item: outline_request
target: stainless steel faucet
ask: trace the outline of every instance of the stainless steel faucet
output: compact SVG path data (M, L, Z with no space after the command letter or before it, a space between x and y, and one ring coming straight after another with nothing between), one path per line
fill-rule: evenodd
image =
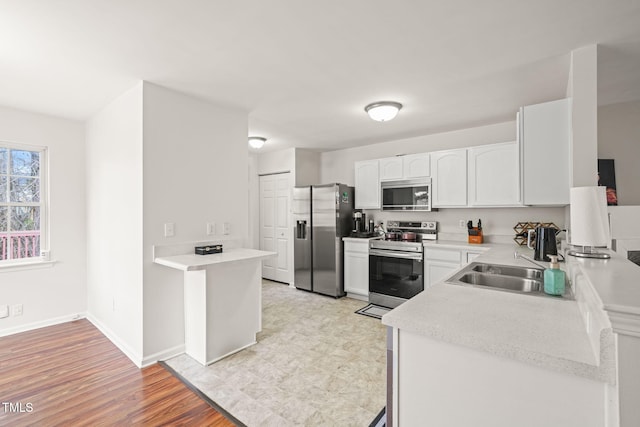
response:
M522 258L530 262L543 269L547 269L547 266L541 264L526 256L515 251L514 253L514 257L515 259Z

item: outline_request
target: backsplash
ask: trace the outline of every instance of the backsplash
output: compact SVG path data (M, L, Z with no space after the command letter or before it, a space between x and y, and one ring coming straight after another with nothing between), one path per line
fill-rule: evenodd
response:
M422 221L438 221L438 239L444 240L467 241L468 236L466 226L460 229L459 221L464 220L465 225L468 220L473 220L474 224L481 218L484 235L484 241L488 243L514 243L515 233L513 229L514 225L520 222L552 222L560 228L564 228L565 220L565 207L522 207L520 208L463 208L457 209L447 208L429 212L394 212L375 210L365 210L368 219L373 219L377 225L382 220L385 224L389 220Z

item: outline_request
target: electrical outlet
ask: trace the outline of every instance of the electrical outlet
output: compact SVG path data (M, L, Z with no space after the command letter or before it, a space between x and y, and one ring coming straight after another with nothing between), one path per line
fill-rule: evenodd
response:
M207 223L206 232L207 235L215 235L216 233L216 226L215 222L210 222L212 223Z
M230 233L230 224L226 222L224 223L223 224L223 234L225 235L229 235Z
M174 226L176 225L173 223L165 223L164 226L164 237L173 237L175 233Z
M466 221L461 219L460 221L459 219L459 228L466 228Z
M11 307L11 311L13 316L21 316L23 313L23 305L21 304L16 304L12 306Z
M9 316L9 306L7 305L0 305L0 318L5 318Z

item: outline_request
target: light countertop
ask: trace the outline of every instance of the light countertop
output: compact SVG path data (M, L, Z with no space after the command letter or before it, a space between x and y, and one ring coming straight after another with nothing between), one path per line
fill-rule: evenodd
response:
M441 282L427 289L382 317L383 324L450 343L464 346L546 368L587 378L611 383L615 381L614 347L613 336L610 331L604 330L601 335L602 342L598 353L591 342L576 300L513 293L475 287L469 287ZM474 261L507 265L532 266L527 260L514 258L514 250L532 257L534 252L514 244L494 244L470 245L463 242L445 242L437 241L436 246L468 249L479 247L489 249L477 257ZM424 243L426 247L434 243Z
M244 248L230 248L221 253L206 255L187 254L159 257L154 258L155 263L169 267L185 271L201 270L211 265L234 262L249 260L260 260L277 255L275 252Z

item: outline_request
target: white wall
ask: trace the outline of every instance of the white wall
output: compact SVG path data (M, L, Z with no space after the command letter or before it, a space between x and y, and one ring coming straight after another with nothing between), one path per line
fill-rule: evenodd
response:
M467 147L516 140L516 122L512 121L503 123L455 131L375 144L349 149L321 153L321 182L340 182L354 186L354 161L388 157L400 154L409 154ZM385 222L390 219L411 220L431 220L439 222L439 238L444 239L464 240L467 236L466 229L459 227L459 220L473 220L475 224L481 217L486 240L496 242L511 242L515 234L513 227L519 222L552 222L560 227L564 227L564 208L539 208L524 207L520 208L477 208L443 209L427 213L412 213L408 212L396 213L373 210L366 211L368 218Z
M0 141L48 147L49 163L50 227L50 243L51 257L59 262L49 268L4 272L0 271L0 304L23 304L23 315L0 319L0 336L70 320L76 314L84 315L87 308L85 280L86 267L85 256L85 200L84 127L83 123L8 108L0 107Z
M184 346L183 275L179 271L152 264L152 246L197 241L212 240L206 233L206 222L216 222L218 235L222 235L223 222L229 222L232 236L248 240L249 191L248 176L249 161L247 144L248 118L247 113L219 107L156 85L145 82L143 118L144 212L143 218L144 236L143 248L144 286L144 363L173 354ZM164 238L163 223L175 223L175 237Z
M571 51L571 63L567 94L572 100L572 108L571 119L572 123L571 132L572 174L572 187L597 185L598 116L597 101L597 45L592 45Z
M273 174L283 172L295 172L295 148L288 149L258 154L257 175Z
M619 205L640 205L640 168L638 164L640 157L640 101L635 101L598 107L598 159L615 159L616 182L618 201Z
M133 361L139 361L142 356L142 232L143 209L142 196L142 82L119 97L91 118L87 124L87 229L87 263L88 317Z
M299 186L323 184L330 183L328 182L322 182L320 178L320 153L305 149L295 148L295 169L294 186Z

